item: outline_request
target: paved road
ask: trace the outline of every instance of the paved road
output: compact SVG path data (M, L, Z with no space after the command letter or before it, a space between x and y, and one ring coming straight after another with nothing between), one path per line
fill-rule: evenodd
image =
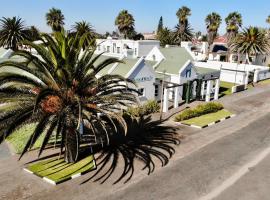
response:
M133 185L112 195L103 197L103 199L119 200L126 199L140 200L141 199L149 199L188 200L198 199L203 196L208 194L222 183L236 171L259 154L261 151L270 146L270 125L269 127L270 114L267 115L258 119L246 127L236 132L232 135L227 136L184 158L174 162L173 164L169 166ZM242 193L246 192L243 184L237 187L243 188L241 193L235 188L233 194L229 191L223 199L243 199L248 200L248 198L242 198ZM269 181L265 182L260 178L258 182L262 181L261 185L269 183L265 188L265 189L270 186ZM269 159L265 161L270 166ZM270 194L269 190L265 190L268 195ZM269 196L265 196L265 199L269 199ZM255 183L249 185L257 185Z
M3 159L5 159L9 157L10 155L9 149L8 148L6 144L5 143L1 143L3 144L0 144L0 160Z
M262 199L269 199L270 193L267 189L270 187L268 176L264 176L265 173L269 174L270 157L266 154L259 163L237 178L235 184L230 185L230 180L238 175L239 170L251 163L270 147L270 128L269 124L270 118L270 88L259 88L248 92L240 93L222 100L225 105L238 114L235 118L226 121L201 131L190 130L187 137L176 150L176 152L169 165L163 168L157 168L155 172L149 176L142 172L136 170L132 179L128 183L112 185L112 181L108 181L104 184L90 182L80 185L81 182L89 177L88 175L68 182L55 187L43 182L38 178L26 173L21 170L24 163L32 157L31 153L26 156L21 162L17 162L16 157L7 157L0 160L0 199L27 199L34 200L38 199L43 200L48 199L63 199L67 200L72 199L80 200L84 199L115 200L157 199L180 200L201 200L202 197L208 196L219 190L216 200L239 199L247 200ZM187 128L179 130L187 132ZM245 189L245 187L249 189L248 193ZM135 170L139 167L135 165Z

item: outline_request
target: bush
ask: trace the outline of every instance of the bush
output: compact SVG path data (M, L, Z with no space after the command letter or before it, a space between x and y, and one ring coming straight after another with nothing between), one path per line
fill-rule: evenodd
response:
M223 109L224 108L222 104L220 103L214 102L210 102L208 103L199 105L193 109L188 109L182 112L175 117L175 121L180 121L187 120L192 118L201 116L202 115L216 112Z
M140 106L136 107L132 107L128 108L127 113L128 114L134 117L140 117L152 114L159 111L160 109L160 107L158 103L156 103L158 102L154 100L150 100L148 101L144 104Z

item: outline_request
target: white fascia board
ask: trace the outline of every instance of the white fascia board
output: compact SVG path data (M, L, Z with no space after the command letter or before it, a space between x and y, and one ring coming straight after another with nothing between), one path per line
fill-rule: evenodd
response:
M119 64L120 63L116 63L108 70L108 74L111 74L114 70ZM118 59L122 61L125 57L123 54L122 56Z
M190 63L192 64L191 60L189 60L182 66L184 67L181 67L178 73L180 75Z
M135 70L142 62L143 60L144 62L144 57L141 57L131 69L126 75L125 78L128 78Z

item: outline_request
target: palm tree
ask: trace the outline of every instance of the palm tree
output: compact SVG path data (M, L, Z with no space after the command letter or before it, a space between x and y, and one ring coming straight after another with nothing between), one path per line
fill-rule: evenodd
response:
M175 29L176 29L175 33L177 40L177 44L180 45L182 40L185 40L185 37L189 35L191 35L187 33L191 33L192 28L191 30L189 23L188 22L188 16L192 15L191 14L191 10L188 7L184 6L180 8L179 8L176 14L176 15L178 18L179 22L176 26Z
M47 14L46 12L46 17L47 25L51 27L53 31L53 32L60 31L61 31L62 28L65 23L64 24L64 19L65 19L63 14L62 13L60 9L52 8L51 8Z
M83 49L87 49L89 47L94 47L95 45L95 31L90 23L85 21L80 21L82 22L76 22L73 26L72 28L73 30L71 34L78 34L79 37L82 37L83 35L87 38L85 38L85 43L83 45Z
M188 16L192 15L191 14L191 11L188 7L184 6L180 8L179 8L176 14L179 20L179 23L185 25L189 24L188 23Z
M159 32L158 31L157 38L160 42L160 46L165 47L163 46L168 45L173 44L173 40L172 33L168 28L169 27L164 27L166 28L162 28Z
M180 46L181 46L181 42L184 41L191 41L193 37L193 30L188 23L186 27L185 25L185 29L183 30L181 25L179 24L178 23L175 27L175 31L173 33L173 37L174 43Z
M233 12L229 14L225 19L226 24L227 26L226 31L227 29L227 34L228 42L229 42L235 37L238 32L239 29L242 25L242 17L240 13L236 12Z
M205 20L205 21L207 28L208 35L208 39L209 49L210 47L213 43L213 42L217 35L218 29L222 21L220 15L217 13L213 12L210 14L208 14Z
M27 28L28 32L28 38L26 38L30 41L35 41L40 39L40 32L35 26L31 26L28 30Z
M126 39L131 32L134 31L134 23L135 21L132 15L126 10L122 10L118 15L116 18L115 23L116 26L118 26L118 29L120 33L124 34L124 38Z
M135 89L132 89L133 82L118 75L106 75L96 78L97 73L109 65L119 61L115 58L110 58L96 64L101 55L94 56L94 50L89 50L82 52L82 45L84 37L81 38L68 35L63 32L56 32L53 37L47 34L42 35L43 44L35 44L26 40L24 44L29 45L38 52L38 56L33 55L27 51L22 50L14 52L13 56L20 56L24 58L22 62L6 61L0 64L0 68L10 66L14 69L7 72L0 73L0 103L7 105L0 108L0 143L17 128L24 124L36 122L36 127L25 146L22 152L21 157L31 148L43 132L45 135L42 146L40 148L40 155L55 131L55 140L61 140L60 149L60 154L65 149L64 157L66 162L76 162L78 157L80 142L80 137L86 133L90 134L95 139L96 143L109 144L109 136L115 134L127 131L127 126L120 111L136 102L136 98L134 94Z
M241 54L246 55L246 60L249 64L250 63L249 58L251 55L264 54L269 52L270 48L270 42L269 38L265 32L256 27L254 27L250 26L249 28L245 28L242 32L238 34L232 42L231 46L230 47L233 51L238 53Z
M18 17L7 18L3 17L4 18L0 19L0 46L2 46L6 48L9 48L13 50L17 50L22 41L27 38L29 33L22 19Z

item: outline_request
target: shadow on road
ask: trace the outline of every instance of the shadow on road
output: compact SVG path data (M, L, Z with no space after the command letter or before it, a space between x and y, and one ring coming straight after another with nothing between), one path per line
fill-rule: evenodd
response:
M142 118L138 120L129 118L127 119L128 129L129 130L126 136L122 134L114 134L110 139L110 145L99 149L95 149L99 154L96 160L97 166L97 170L94 175L81 184L85 183L91 180L95 181L100 181L103 183L112 175L118 166L121 159L125 163L122 172L117 180L115 180L114 184L124 179L124 183L128 182L132 178L135 168L134 164L135 160L142 162L144 166L141 170L147 170L148 174L152 173L155 169L156 164L153 159L157 160L164 166L168 164L169 160L175 151L174 146L180 144L180 138L177 133L175 128L170 127L160 123L159 121L151 121L151 116L144 119Z

